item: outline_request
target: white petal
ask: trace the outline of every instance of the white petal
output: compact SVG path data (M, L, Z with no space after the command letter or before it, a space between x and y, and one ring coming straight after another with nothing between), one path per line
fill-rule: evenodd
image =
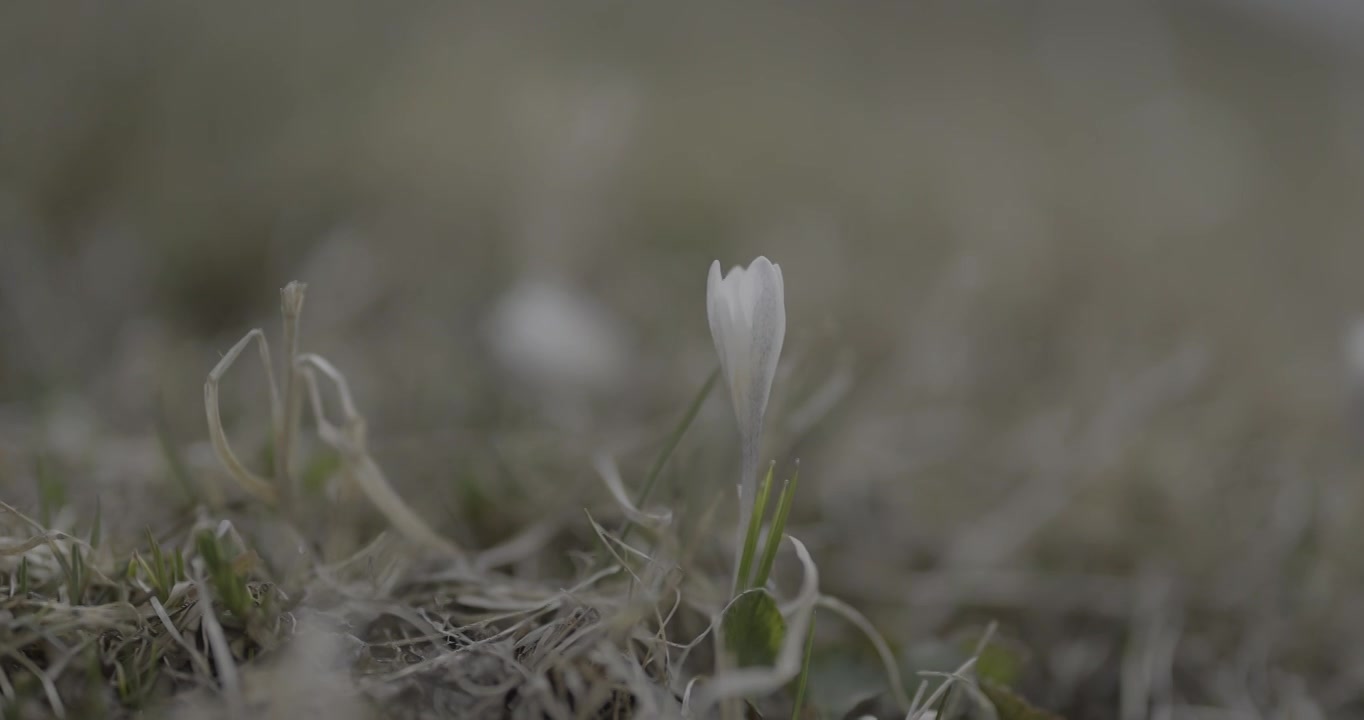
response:
M743 380L750 341L746 331L739 328L736 319L737 308L735 303L729 302L722 324L723 331L727 337L722 366L725 372L725 380L729 390L732 404L738 417L741 398L746 396L745 384Z
M721 300L722 286L723 282L720 273L720 267L718 261L713 261L710 267L707 283L707 308L708 320L713 339L719 352L721 345L721 340L718 330L719 304Z
M730 304L725 292L724 281L720 272L720 266L717 259L710 267L707 286L707 305L708 321L715 347L720 360L722 374L725 378L726 382L730 384L730 372L731 368L730 357L731 333L729 329Z
M753 314L756 307L760 290L759 286L760 280L759 276L760 272L755 266L759 263L755 260L744 274L742 279L742 283L739 289L744 315L745 325L751 328L753 323Z
M730 393L740 433L746 443L756 443L760 432L785 334L784 280L779 267L764 257L758 257L746 268L736 266L721 277L718 261L711 264L707 290L707 306L712 335Z
M748 368L751 379L750 416L749 421L755 425L760 426L770 394L771 387L784 340L785 326L784 291L782 278L778 269L764 258L758 258L750 267L754 287L752 339L752 354Z

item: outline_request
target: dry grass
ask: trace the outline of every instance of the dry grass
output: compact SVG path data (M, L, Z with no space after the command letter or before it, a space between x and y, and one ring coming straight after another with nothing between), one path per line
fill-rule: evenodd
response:
M585 16L548 2L532 11L454 3L396 9L297 0L260 14L233 6L9 4L0 15L0 243L0 499L34 521L3 513L3 672L23 715L98 714L139 697L210 715L227 699L280 715L365 715L514 698L527 713L564 702L681 704L690 678L714 673L709 635L665 674L654 629L676 604L666 638L683 646L704 633L724 594L732 510L719 499L735 465L732 420L713 396L656 476L651 473L679 416L714 365L700 296L706 264L770 255L787 273L789 332L763 457L805 468L789 527L818 565L820 585L880 630L912 696L919 673L960 669L992 622L998 628L976 667L1065 718L1364 718L1364 596L1360 387L1340 340L1359 318L1364 265L1359 34L1350 13L1212 0L1119 8L1067 2L831 7L649 6ZM825 602L818 610L810 705L900 717L879 650ZM278 402L248 343L216 391L222 434L242 468L225 468L204 425L204 374L252 326L269 327ZM312 283L301 346L277 336L275 290L293 276ZM780 598L794 598L804 576L792 549L776 563ZM624 493L612 493L593 470L598 452L617 458ZM628 535L624 505L652 474L656 485ZM788 691L763 700L779 716ZM670 530L645 528L666 509Z
M999 681L1019 682L1017 645L992 647L993 623L955 672L920 670L916 696L908 697L896 652L861 611L821 591L818 569L802 542L786 535L802 565L800 588L781 601L786 635L768 662L737 668L725 640L728 571L713 566L715 503L678 498L675 508L639 508L609 456L595 461L621 531L610 531L589 512L577 522L590 529L589 544L566 550L561 521L535 523L499 545L470 553L434 530L395 492L367 448L366 425L343 375L325 358L299 350L299 325L306 286L293 282L281 291L286 349L282 372L274 366L264 332L251 330L213 368L203 389L211 449L246 498L227 504L222 488L205 492L201 481L184 477L193 513L168 531L120 552L107 546L99 504L85 527L63 506L64 482L39 468L42 523L2 502L4 546L0 546L0 581L8 588L0 650L0 694L10 717L119 717L164 708L185 716L499 717L739 717L746 711L785 714L806 686L794 683L813 647L813 612L845 622L868 640L883 668L883 693L849 711L857 717L1046 717ZM1195 672L1175 648L1194 642L1214 643L1222 628L1207 619L1185 628L1190 612L1241 610L1234 595L1174 599L1171 582L1151 573L1133 578L951 573L952 567L988 564L1048 515L1047 487L1029 486L988 522L990 533L951 545L939 571L917 575L910 603L923 607L979 608L1004 619L1028 614L1092 615L1084 653L1104 652L1105 637L1127 636L1121 654L1077 656L1088 672L1113 662L1124 713L1137 718L1174 697L1183 672L1218 679L1220 660ZM268 388L272 471L257 475L233 451L220 414L219 385L254 341ZM664 443L639 491L646 501L715 384L712 374ZM1247 694L1248 708L1266 700L1290 718L1319 713L1300 683L1282 681ZM1145 402L1166 383L1186 383L1187 364L1175 363L1125 387L1142 393L1122 402ZM325 519L352 516L358 497L367 501L390 528L364 541L356 526ZM296 458L302 425L291 394L307 397L320 443L304 446L320 458ZM334 384L341 421L329 421L318 372ZM1281 516L1272 539L1304 529L1292 516ZM792 495L783 490L774 533L784 526ZM164 444L171 468L188 473L176 449ZM769 543L758 574L765 579L776 543ZM755 554L757 535L750 531L746 556ZM769 474L757 508L766 505ZM1185 705L1180 713L1213 712Z
M631 500L613 460L601 455L596 465L624 523L618 533L585 515L598 547L582 549L572 580L505 570L552 550L553 528L540 524L496 547L472 555L436 533L394 492L365 446L364 424L344 376L322 357L299 351L299 326L306 286L292 282L281 291L286 352L280 384L264 332L249 331L209 373L204 393L212 451L249 499L237 510L253 520L248 542L219 502L198 505L194 520L121 556L103 548L99 509L84 539L37 522L7 504L1 581L8 583L0 683L7 714L14 716L120 717L167 708L180 715L237 717L261 713L278 716L521 718L739 717L748 712L792 713L804 696L816 609L845 620L869 639L883 665L894 715L952 717L976 707L993 716L995 704L979 687L972 668L986 641L955 674L925 673L914 701L907 696L895 653L861 612L820 590L818 569L803 543L783 532L796 485L785 485L751 586L730 599L723 577L697 560L699 546L712 544L714 505L676 508L679 515L701 513L685 538L673 510L644 510ZM233 451L219 414L219 386L250 343L258 344L271 406L273 476L257 475ZM746 634L747 616L725 621L729 609L750 593L777 592L785 629L770 659L747 660L724 633ZM306 387L318 435L339 460L319 484L304 488L292 461L300 424L289 395ZM392 527L342 559L329 558L354 535L354 528L313 522L350 498L358 489ZM716 382L712 374L669 437L638 494L644 501ZM802 568L800 589L784 599L768 579L782 539L793 548ZM344 421L331 424L316 380L319 371L335 384ZM744 556L754 559L771 473L767 474ZM262 535L273 536L276 557L298 554L285 567L256 553Z

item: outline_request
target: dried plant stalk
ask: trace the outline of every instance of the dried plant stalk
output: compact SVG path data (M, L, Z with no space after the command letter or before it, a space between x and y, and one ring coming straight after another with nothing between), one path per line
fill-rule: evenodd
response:
M321 356L303 353L297 360L298 368L306 382L319 437L341 455L343 464L351 477L374 505L400 533L419 545L462 558L464 554L462 549L430 528L396 493L377 464L368 453L364 420L356 408L345 376ZM338 427L327 419L316 379L317 371L331 380L337 391L343 416L342 425Z
M263 332L259 329L253 329L226 353L210 373L204 385L204 397L210 441L217 457L237 482L251 494L271 505L277 502L278 494L271 482L249 470L233 452L222 424L219 406L219 383L244 349L254 338L259 344L261 360L265 368L270 395L272 425L277 429L280 425L282 413L279 395L271 365L268 345Z
M282 416L276 426L276 480L281 492L286 509L291 508L296 500L297 491L292 474L292 460L294 440L300 420L302 392L300 386L296 361L299 355L299 322L306 293L307 284L293 280L280 290L283 320L283 334L285 361L283 383Z

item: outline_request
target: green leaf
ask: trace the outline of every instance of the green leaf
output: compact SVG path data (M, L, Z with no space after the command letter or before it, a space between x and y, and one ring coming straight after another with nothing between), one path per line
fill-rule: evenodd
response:
M722 624L727 649L734 657L739 667L770 666L775 663L785 632L785 622L774 599L765 590L755 589L740 595L730 606L726 612Z
M1061 716L1035 707L1026 700L1008 688L989 681L980 683L980 688L989 699L995 707L999 720L1062 720Z

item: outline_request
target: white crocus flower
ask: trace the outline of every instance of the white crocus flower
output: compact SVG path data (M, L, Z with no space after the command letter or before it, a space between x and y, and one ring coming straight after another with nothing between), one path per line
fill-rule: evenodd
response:
M742 472L739 486L740 502L740 528L747 522L754 500L763 419L785 334L784 284L780 267L764 257L758 257L747 268L735 267L722 277L719 261L712 262L709 272L707 291L707 307L710 330L721 362L721 371L728 386L738 425L742 457Z

